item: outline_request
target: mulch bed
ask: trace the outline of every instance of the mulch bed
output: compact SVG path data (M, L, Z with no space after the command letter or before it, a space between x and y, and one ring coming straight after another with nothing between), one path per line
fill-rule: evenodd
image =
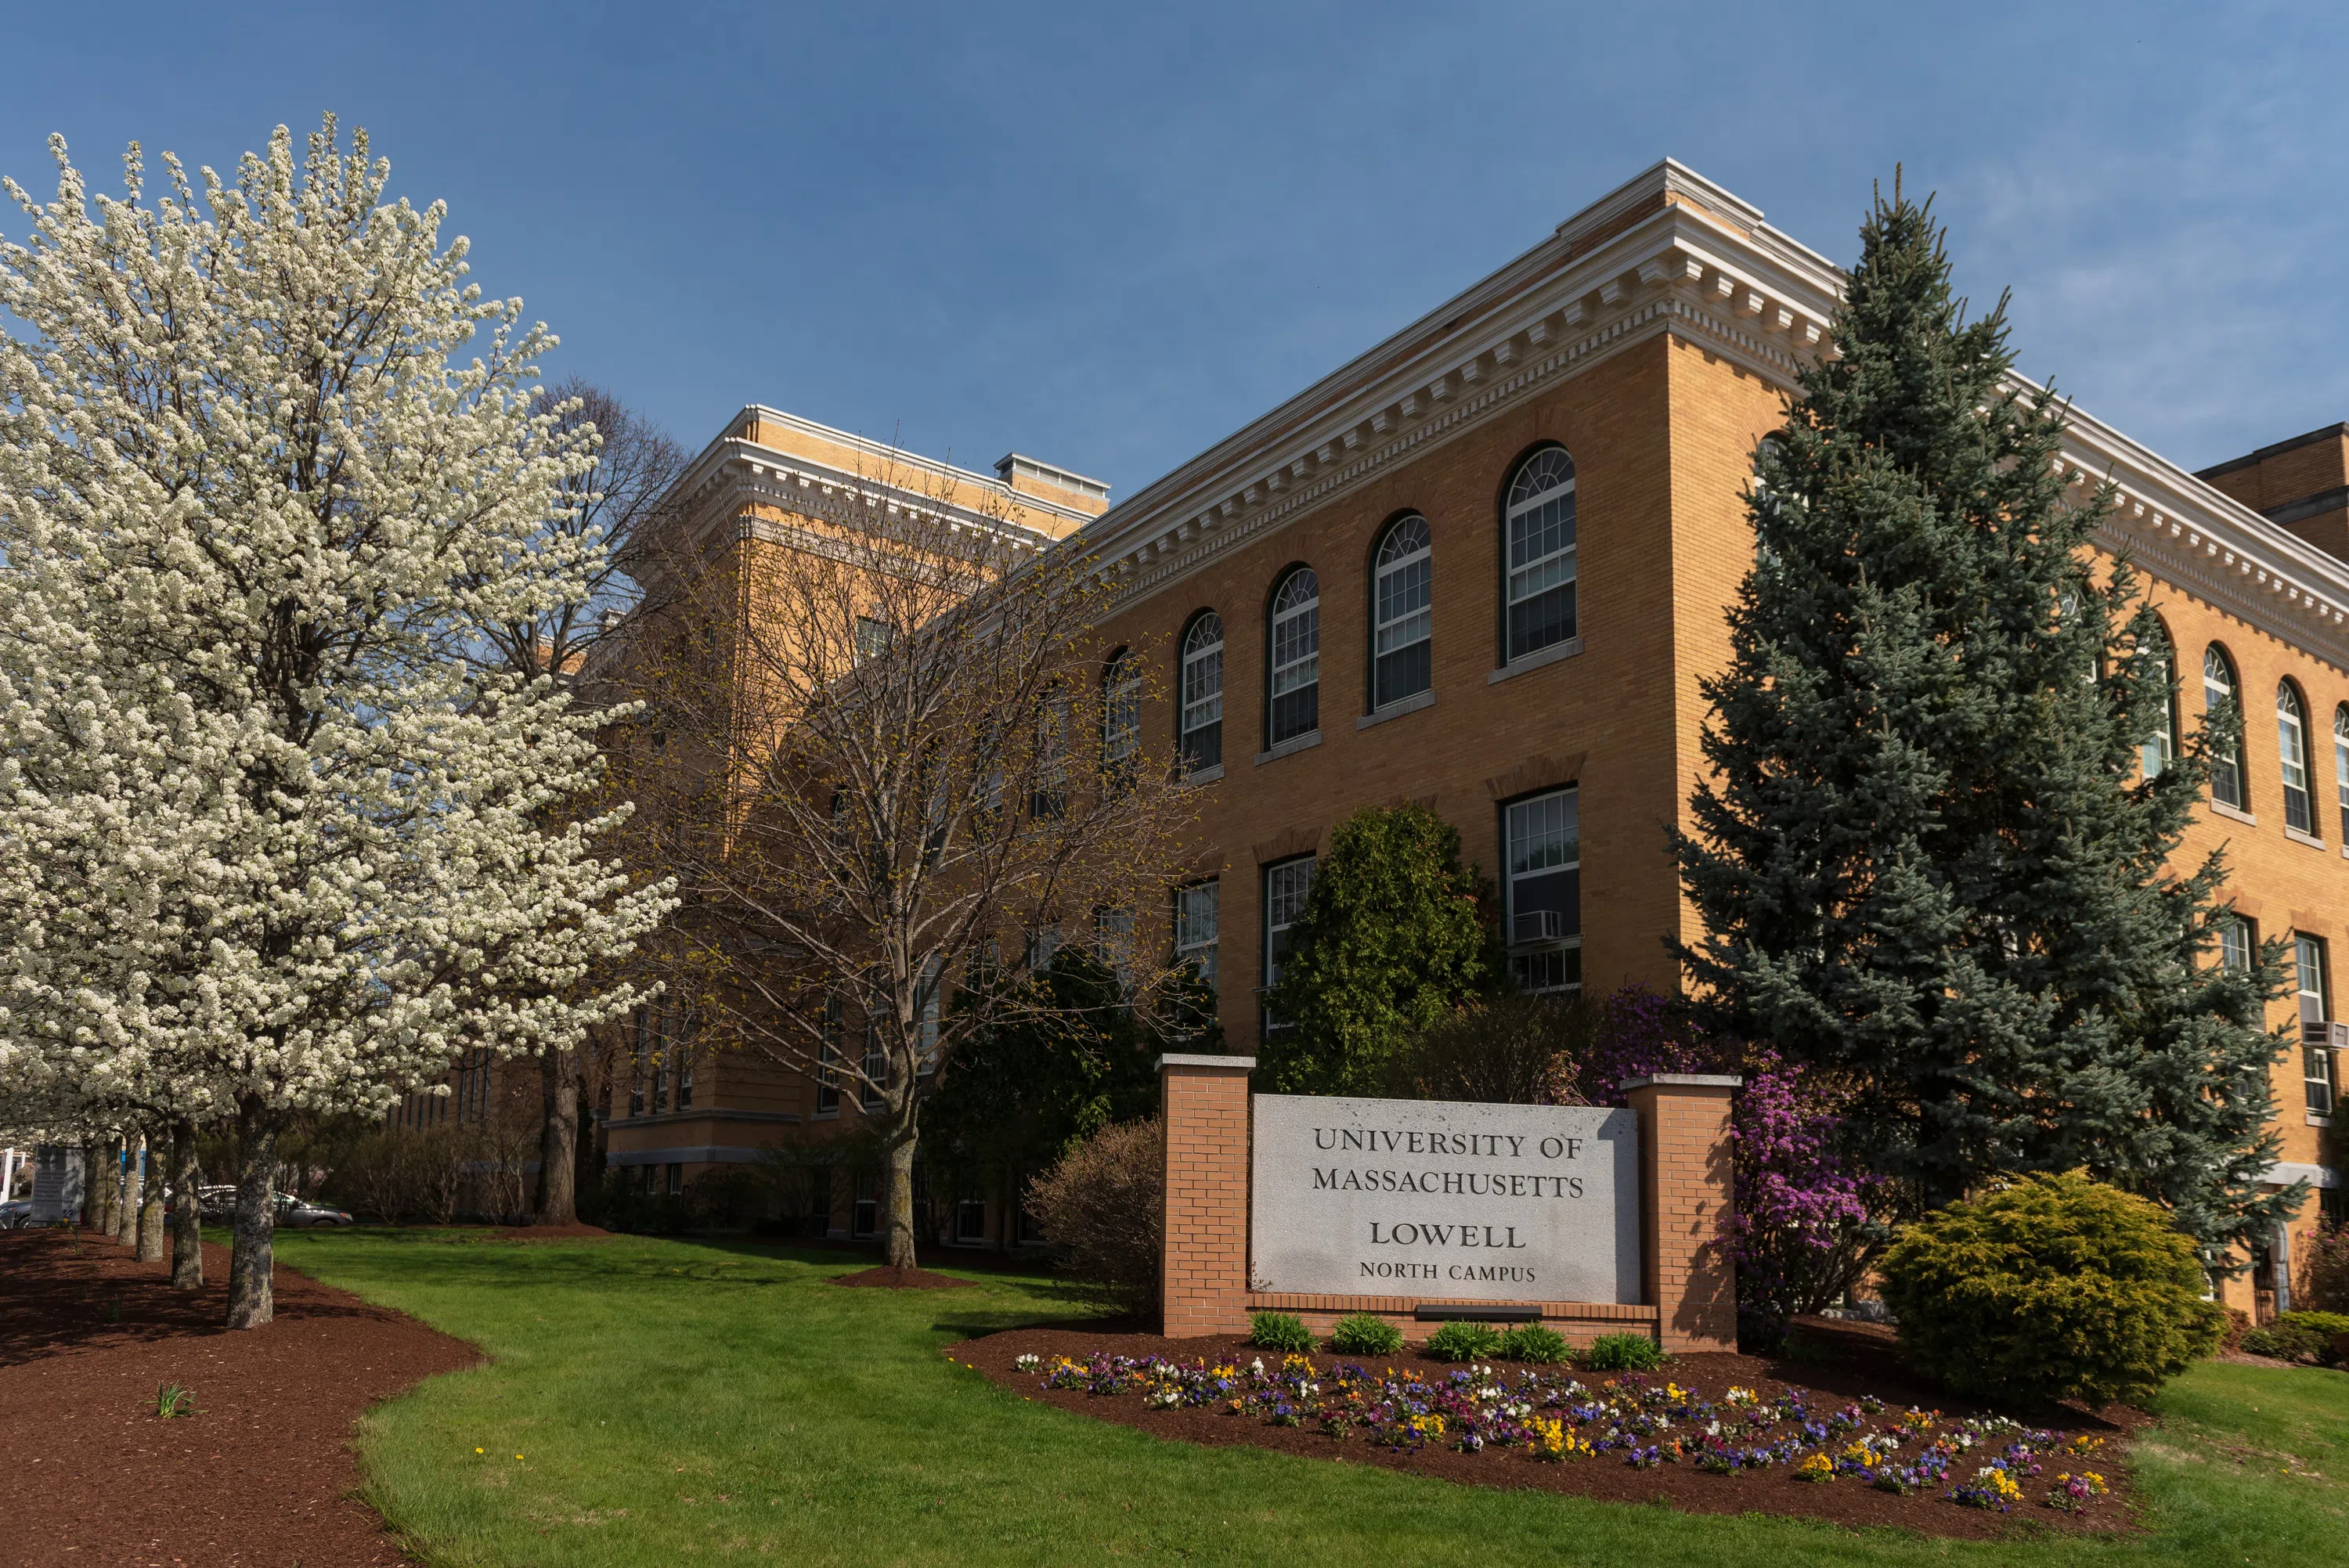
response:
M378 1517L352 1495L361 1483L349 1438L360 1412L424 1377L479 1363L474 1347L280 1267L274 1274L275 1321L258 1331L223 1330L228 1250L205 1246L206 1285L200 1293L171 1290L168 1264L140 1264L108 1237L30 1230L0 1234L0 1561L30 1568L67 1564L391 1568L409 1562ZM157 1387L169 1381L192 1388L197 1415L165 1421L155 1415Z
M885 1265L832 1278L828 1283L838 1286L929 1290L969 1287L973 1282L921 1269Z
M1037 1354L1048 1369L1059 1356L1083 1363L1098 1354L1247 1366L1258 1357L1273 1367L1280 1357L1226 1336L1174 1340L1153 1335L1102 1333L1081 1326L1011 1330L957 1344L945 1353L1022 1397L1167 1439L1216 1447L1246 1444L1326 1460L1376 1465L1466 1484L1547 1491L1627 1503L1661 1504L1689 1511L1813 1517L1850 1527L1896 1526L1935 1537L1991 1538L2033 1529L2115 1532L2133 1529L2133 1511L2119 1452L2124 1438L2147 1418L2127 1407L2094 1413L2073 1408L1998 1410L1959 1399L1917 1378L1902 1366L1888 1331L1807 1319L1797 1327L1816 1358L1799 1361L1723 1354L1677 1356L1651 1381L1671 1380L1718 1402L1732 1385L1755 1389L1765 1403L1791 1386L1807 1390L1821 1411L1873 1395L1893 1413L1914 1406L1949 1417L2006 1415L2064 1439L2080 1433L2109 1439L2093 1460L2046 1466L2044 1477L2023 1481L2025 1500L2003 1513L1960 1506L1935 1491L1904 1496L1878 1491L1850 1476L1822 1483L1797 1481L1785 1465L1713 1475L1684 1462L1636 1470L1609 1452L1561 1463L1536 1462L1524 1449L1494 1447L1471 1454L1435 1441L1410 1452L1381 1448L1361 1432L1338 1439L1308 1426L1275 1426L1260 1417L1199 1407L1148 1408L1140 1394L1094 1395L1081 1388L1046 1388L1042 1373L1018 1370L1017 1357ZM2040 1503L2059 1468L2096 1470L2113 1488L2080 1514L2064 1514ZM1455 1370L1408 1348L1369 1370L1413 1371L1433 1383ZM1495 1363L1509 1377L1522 1370L1576 1377L1593 1391L1619 1375ZM1324 1375L1346 1359L1318 1349L1310 1358Z

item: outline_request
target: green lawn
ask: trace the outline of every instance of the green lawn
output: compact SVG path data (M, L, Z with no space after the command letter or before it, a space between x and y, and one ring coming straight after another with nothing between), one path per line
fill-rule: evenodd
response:
M795 1564L1092 1563L1106 1558L1344 1565L1638 1563L1639 1567L1889 1563L2318 1564L2349 1563L2349 1376L2204 1366L2174 1387L2136 1463L2149 1532L2119 1544L2048 1536L2023 1522L2008 1542L1966 1544L1754 1516L1730 1519L1477 1489L1246 1449L1204 1451L1027 1403L940 1357L938 1347L975 1332L1071 1315L1048 1281L977 1274L977 1290L912 1293L838 1290L822 1283L865 1260L714 1243L645 1240L513 1246L432 1233L281 1233L285 1263L481 1345L495 1364L433 1380L370 1415L360 1430L370 1499L433 1565L653 1565L771 1560Z

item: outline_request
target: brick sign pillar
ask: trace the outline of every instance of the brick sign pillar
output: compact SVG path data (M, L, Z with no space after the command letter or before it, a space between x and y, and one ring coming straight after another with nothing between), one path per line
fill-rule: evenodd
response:
M1251 1057L1167 1054L1159 1059L1165 1129L1164 1202L1161 1270L1163 1331L1170 1338L1229 1334L1247 1331L1248 1202L1250 1178L1250 1075L1256 1060Z
M1626 1084L1629 1102L1639 1119L1642 1232L1647 1243L1643 1257L1643 1296L1658 1308L1661 1345L1669 1353L1737 1349L1735 1272L1720 1231L1734 1212L1730 1133L1731 1094L1743 1081L1735 1076L1658 1074Z

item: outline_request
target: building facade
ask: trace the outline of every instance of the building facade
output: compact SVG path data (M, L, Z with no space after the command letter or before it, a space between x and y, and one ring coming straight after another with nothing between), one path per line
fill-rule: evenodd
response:
M1212 977L1229 1047L1250 1050L1323 834L1361 806L1423 800L1459 829L1467 855L1500 887L1513 970L1532 989L1678 985L1670 943L1697 934L1667 848L1701 773L1702 678L1728 658L1725 612L1754 555L1744 504L1755 443L1779 422L1798 366L1822 350L1841 274L1732 193L1667 160L1605 196L1529 252L1114 508L1101 487L1040 465L1025 490L1016 459L996 480L1110 562L1122 588L1102 646L1157 663L1165 694L1142 717L1194 759L1208 853L1171 913L1171 939ZM2275 1066L2282 1150L2273 1180L2313 1183L2307 1205L2228 1291L2229 1304L2268 1313L2288 1304L2292 1242L2343 1197L2330 1119L2340 1064L2333 968L2349 942L2349 426L2284 443L2196 476L2075 411L2064 460L2082 497L2109 476L2121 498L2102 544L2137 562L2178 653L2178 706L2169 735L2147 738L2147 765L2158 767L2210 700L2232 696L2246 714L2244 742L2185 839L2184 857L2226 849L2239 944L2275 935L2292 942L2298 989L2275 1021L2305 1025L2304 1045ZM751 409L688 479L709 525L752 534L804 481L776 479L814 428ZM754 1140L761 1123L725 1120L737 1099L710 1079L711 1107L614 1119L614 1157L672 1160ZM821 1087L771 1078L738 1097L756 1115L811 1119ZM977 1233L1000 1236L1005 1216L981 1215Z

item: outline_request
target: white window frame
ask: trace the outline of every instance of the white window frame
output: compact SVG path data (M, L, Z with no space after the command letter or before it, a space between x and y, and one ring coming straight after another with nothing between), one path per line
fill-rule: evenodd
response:
M1310 567L1299 566L1283 577L1275 596L1268 634L1268 687L1267 728L1268 746L1275 746L1319 730L1319 577ZM1306 721L1284 729L1280 727L1284 698L1306 716Z
M1225 674L1224 662L1225 633L1219 614L1210 610L1195 616L1185 633L1181 660L1180 715L1178 742L1194 770L1221 767ZM1204 756L1194 738L1206 737L1213 732L1213 756Z
M2349 850L2349 704L2336 705L2333 725L2333 757L2336 779L2336 792L2342 843Z
M1287 944L1280 941L1302 916L1314 878L1317 857L1309 854L1267 864L1262 870L1263 888L1262 990L1268 995L1281 978L1280 957ZM1266 1008L1262 1028L1268 1033L1281 1026Z
M2292 682L2282 681L2277 687L2277 716L2281 780L2286 826L2312 835L2316 831L2307 742L2307 722L2304 706Z
M2149 781L2168 771L2174 762L2177 742L2177 707L2174 661L2165 653L2158 662L2158 672L2161 681L2161 717L2155 729L2140 744L2140 757L2143 777Z
M1177 966L1188 962L1195 966L1203 983L1212 989L1216 984L1219 928L1220 879L1210 879L1176 889L1175 954Z
M1415 513L1394 521L1384 534L1375 561L1372 613L1373 624L1371 699L1373 711L1417 696L1432 688L1432 534L1426 518ZM1417 683L1407 689L1388 690L1387 671L1401 665L1405 656L1422 649L1429 650Z
M2222 968L2232 973L2250 973L2256 960L2257 939L2252 923L2245 916L2230 913L2221 917L2220 923L2220 961Z
M2334 1106L2334 1088L2332 1068L2326 979L2326 945L2322 938L2295 932L2293 959L2294 991L2302 1032L2304 1094L2308 1114L2329 1119Z
M2209 791L2212 801L2239 810L2245 809L2245 779L2241 763L2241 728L2243 717L2237 697L2239 686L2231 660L2216 643L2207 645L2203 665L2203 688L2207 716L2227 702L2237 702L2236 724L2229 732L2211 732Z
M1579 629L1576 511L1577 480L1572 458L1562 447L1549 447L1528 457L1512 478L1505 511L1504 541L1505 596L1505 664L1511 664L1573 638ZM1521 616L1547 595L1562 588L1575 603L1560 626L1538 642L1531 641L1532 627L1521 628ZM1563 542L1536 554L1525 550L1555 526L1563 536ZM1538 472L1548 477L1537 490L1527 488ZM1543 512L1555 509L1547 520Z
M1105 765L1113 770L1131 758L1139 748L1141 678L1133 653L1123 649L1111 659L1104 672L1102 686L1102 758Z
M1507 803L1503 809L1504 915L1513 969L1521 988L1529 991L1569 991L1580 989L1579 955L1582 941L1579 911L1579 788L1569 786ZM1571 934L1520 931L1518 883L1571 872L1576 876L1577 907ZM1531 855L1548 853L1552 838L1559 858L1529 862Z

